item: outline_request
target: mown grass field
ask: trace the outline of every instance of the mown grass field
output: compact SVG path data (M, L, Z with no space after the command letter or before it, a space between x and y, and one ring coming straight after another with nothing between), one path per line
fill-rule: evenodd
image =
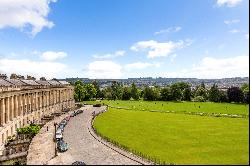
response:
M119 107L130 108L134 110L146 110L144 111L150 110L169 111L184 112L182 111L193 112L201 112L212 113L233 114L238 114L249 115L249 105L247 104L238 104L222 103L202 102L174 102L154 101L124 101L118 100L120 101L114 101L103 100L101 101L87 101L83 103L87 103L92 104L96 103L107 104L115 107Z
M155 102L141 102L116 101L108 104L119 103L118 106L131 107L135 106L134 110L127 110L111 108L106 112L98 116L95 120L94 127L99 133L120 144L143 154L157 159L168 164L249 164L249 118L229 118L219 117L197 116L182 114L176 114L156 112L140 111L134 111L140 104L140 108L157 109L161 109L161 101L154 105ZM214 112L227 111L222 109L227 105L227 110L233 113L248 113L248 107L241 105L206 103L199 103L201 107L202 111L210 111ZM164 103L164 109L181 110L193 111L197 110L192 104L184 103L174 103L168 102L168 104ZM210 108L205 108L207 106Z

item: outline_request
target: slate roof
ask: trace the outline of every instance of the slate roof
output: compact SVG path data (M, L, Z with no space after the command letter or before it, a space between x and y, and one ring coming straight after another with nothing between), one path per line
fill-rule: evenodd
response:
M33 80L20 80L23 82L29 85L41 85L39 84Z
M0 79L0 86L12 86L14 85L9 82L3 79Z
M16 86L22 86L27 85L27 84L17 79L6 79L6 81L10 82L10 83L15 85Z
M27 80L11 79L0 79L0 87L6 86L4 87L15 86L37 86L41 85L46 86L55 85L53 86L58 85L69 85L71 84L66 81L62 81L50 80L45 81L41 80Z
M53 80L48 80L48 83L52 85L59 85L61 84L57 81Z
M66 81L58 81L63 85L68 85L71 84Z
M48 81L38 80L34 81L37 82L39 84L44 85L48 85L49 87L50 83Z

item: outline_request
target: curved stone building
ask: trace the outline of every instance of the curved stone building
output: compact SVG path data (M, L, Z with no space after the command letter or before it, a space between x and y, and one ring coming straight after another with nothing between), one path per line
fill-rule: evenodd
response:
M43 79L39 80L8 79L5 75L0 75L0 156L2 152L8 136L12 136L16 133L16 129L27 125L31 123L41 123L42 117L50 115L53 113L60 112L63 110L70 110L74 108L74 104L73 86L70 86L70 84L64 81L49 80L47 81Z

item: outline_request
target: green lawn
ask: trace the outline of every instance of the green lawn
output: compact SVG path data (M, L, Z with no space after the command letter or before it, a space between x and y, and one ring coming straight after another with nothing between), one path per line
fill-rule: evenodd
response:
M104 103L112 106L119 107L131 108L135 110L152 110L167 111L171 111L184 112L182 111L191 112L201 112L212 113L233 114L238 114L249 115L249 105L247 104L238 104L222 103L202 102L174 102L154 101L120 101L122 100L116 101L112 101L105 100L101 101L87 101L83 103L92 103L90 104L97 103Z
M126 110L111 108L106 112L97 117L94 123L94 127L98 132L112 140L118 142L122 145L162 161L174 164L249 164L249 118L226 118L218 117L196 116L181 114L168 114L157 112L150 112ZM235 113L246 113L246 109L244 105L223 104L205 103L198 103L204 111L226 111L222 109L228 105L228 111ZM161 109L160 101L155 103L157 103L154 108L154 102L131 102L117 101L118 105L121 106L131 107L135 104L136 109L140 104L140 108L157 109ZM164 109L181 110L197 110L189 103L170 103L164 102ZM113 102L108 104L115 104ZM210 109L206 108L208 105Z

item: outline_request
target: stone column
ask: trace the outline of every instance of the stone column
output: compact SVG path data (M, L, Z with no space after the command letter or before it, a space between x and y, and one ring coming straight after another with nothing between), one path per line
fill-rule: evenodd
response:
M58 100L58 90L56 90L56 100L55 100L57 104Z
M22 116L22 108L23 110L22 105L22 95L19 95L17 96L18 100L18 116Z
M16 94L14 97L14 117L15 119L18 115L18 110L19 108L18 105L19 107L18 102L18 97Z
M5 123L8 123L9 121L9 110L10 112L9 107L9 97L6 97L5 100L5 110L6 114L5 119L6 119Z
M31 110L34 111L34 93L33 92L30 94L31 98Z
M44 90L43 94L44 100L44 107L46 107L46 92Z
M37 112L37 92L34 92L34 108Z
M57 90L57 102L60 103L60 90Z
M0 124L1 126L5 124L6 119L5 118L6 111L5 110L5 99L3 98L1 99L0 100L0 115L1 117L0 121L1 123Z
M45 107L47 107L47 91L44 92L45 102Z
M63 94L63 101L66 101L67 100L66 96L67 92L66 94L66 89L64 89Z
M38 104L38 108L40 111L40 105L41 101L40 96L40 92L37 92Z
M49 102L48 104L50 107L51 103L51 91L49 91L48 94Z
M47 100L47 106L48 108L50 104L50 100L49 91L46 92L47 96L46 98Z
M41 102L41 107L43 107L44 100L43 102L44 99L43 98L43 92L40 92Z
M28 112L31 112L31 104L32 106L31 101L31 93L28 93L28 106L29 104L28 108Z
M40 94L41 93L37 92L37 105L38 103L37 109L40 110Z
M10 111L9 116L11 118L9 118L11 122L13 120L14 112L14 103L13 96L10 97L9 106L9 113Z
M40 108L44 107L43 106L43 93L41 92L39 93L40 97Z
M54 90L53 93L53 103L55 106L56 102L56 90Z
M26 114L27 110L27 94L25 93L23 97L24 109L23 113Z
M28 103L30 103L29 99L30 101L29 94L28 92L26 95L26 113L30 112L29 111L30 104Z
M37 106L36 108L37 104L37 97L36 99L37 95L36 97L36 92L33 92L34 99L33 102L34 108L32 109L37 110Z
M41 92L41 107L43 107L44 100L43 96L43 92Z
M69 100L68 99L68 89L65 89L65 101Z
M54 106L56 103L56 102L57 98L56 100L57 95L57 91L55 89L53 92L54 102Z

